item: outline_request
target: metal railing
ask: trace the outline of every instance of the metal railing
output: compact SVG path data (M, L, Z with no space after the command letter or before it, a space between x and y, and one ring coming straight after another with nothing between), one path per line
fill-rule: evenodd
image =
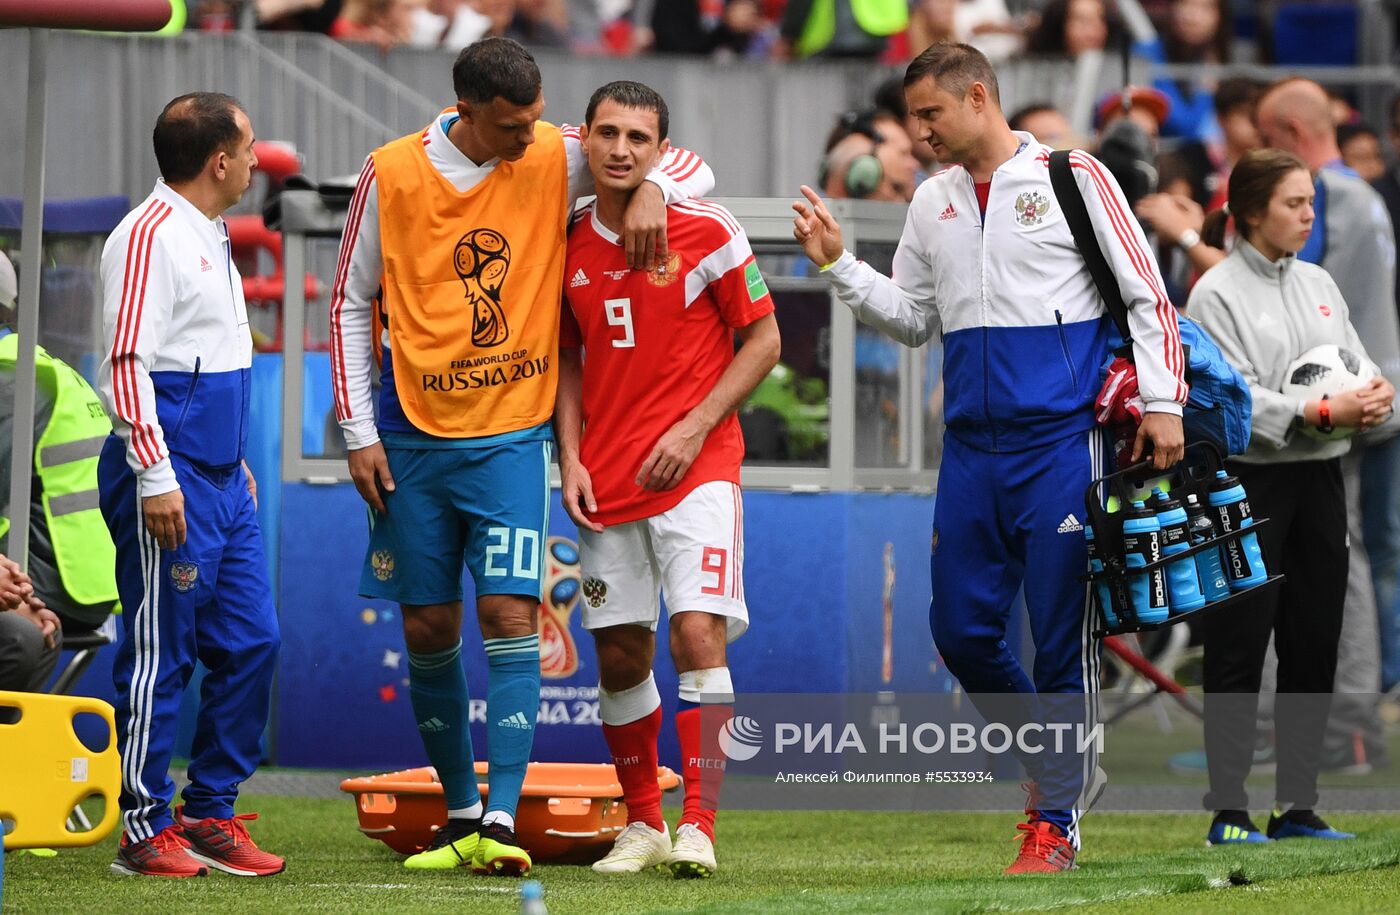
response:
M861 366L857 324L851 311L835 299L826 280L805 269L798 274L768 273L768 284L781 309L785 294L810 294L810 314L792 315L817 332L804 334L817 353L792 352L817 367L827 393L823 409L823 458L807 463L776 460L749 461L742 468L745 487L799 491L901 490L930 491L936 486L938 457L927 453L927 407L928 369L930 344L916 350L900 346L892 363L875 369L880 384L891 388L884 418L876 411L861 412L861 392L869 388L871 368ZM345 459L306 451L306 422L320 428L328 403L318 403L306 385L304 338L311 319L300 283L286 287L282 411L282 480L329 484L349 481ZM287 275L298 276L312 267L311 244L337 238L342 230L345 211L328 209L313 191L290 191L282 199L285 265ZM841 220L847 244L858 253L883 247L892 251L903 230L905 207L893 204L843 200L831 202L833 213ZM758 250L780 250L806 263L793 239L787 199L723 199ZM892 440L896 446L887 453L874 453L867 446L875 436ZM338 428L328 434L339 438Z
M51 111L48 152L50 198L69 198L124 193L137 202L148 193L158 174L151 147L151 131L159 111L172 98L193 90L222 91L239 98L249 111L258 137L292 142L303 156L308 174L327 176L358 172L367 152L401 133L244 33L192 34L166 38L54 32L51 36L48 89ZM11 128L0 142L0 193L14 193L22 181L21 130ZM17 86L28 55L24 32L0 32L0 79ZM9 126L23 124L23 94L0 94L0 119Z
M389 127L399 136L422 127L448 100L425 95L399 81L371 56L358 53L340 42L318 34L260 32L253 35L261 45L334 92L353 107ZM443 81L450 86L450 78Z

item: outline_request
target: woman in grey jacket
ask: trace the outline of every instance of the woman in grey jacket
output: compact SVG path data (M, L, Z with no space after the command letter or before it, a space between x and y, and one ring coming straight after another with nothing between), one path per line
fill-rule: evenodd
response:
M1257 150L1243 157L1229 176L1229 207L1208 216L1204 233L1207 243L1223 248L1227 220L1233 218L1237 239L1229 256L1202 277L1191 293L1187 311L1211 332L1226 357L1249 382L1253 399L1252 438L1247 452L1230 463L1230 471L1244 484L1255 517L1271 518L1259 535L1270 568L1287 576L1280 587L1204 618L1205 731L1210 783L1204 806L1216 813L1207 838L1210 845L1250 843L1303 836L1338 840L1354 836L1331 828L1314 813L1321 743L1335 672L1348 565L1346 507L1340 459L1351 447L1350 437L1323 441L1299 434L1303 426L1368 428L1388 417L1396 390L1380 375L1359 390L1307 401L1281 393L1288 367L1301 354L1321 344L1337 344L1365 357L1365 349L1349 319L1347 306L1329 273L1294 256L1307 240L1313 225L1313 181L1303 161L1280 150ZM1255 716L1264 660L1271 633L1278 657L1276 806L1264 834L1250 821L1244 784L1251 762Z

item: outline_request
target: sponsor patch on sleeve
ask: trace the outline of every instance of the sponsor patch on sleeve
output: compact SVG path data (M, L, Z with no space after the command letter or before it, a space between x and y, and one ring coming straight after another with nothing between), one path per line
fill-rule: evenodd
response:
M745 281L751 302L755 302L768 294L768 288L756 262L750 261L745 269Z

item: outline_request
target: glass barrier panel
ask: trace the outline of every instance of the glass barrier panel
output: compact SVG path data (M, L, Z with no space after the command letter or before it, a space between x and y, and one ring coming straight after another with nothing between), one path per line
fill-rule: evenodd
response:
M793 258L790 245L783 251L756 251L773 299L782 340L780 361L759 385L739 412L746 448L745 464L814 467L829 467L830 400L831 294L825 280L806 276L802 265L810 266L805 257Z
M303 279L306 295L304 345L303 390L302 455L306 458L344 459L346 452L344 439L336 419L331 378L329 316L331 294L338 258L339 238L312 238L307 241L306 275ZM373 403L377 411L379 383L376 371L373 376ZM276 334L276 349L282 350L280 329ZM254 310L250 301L250 316Z

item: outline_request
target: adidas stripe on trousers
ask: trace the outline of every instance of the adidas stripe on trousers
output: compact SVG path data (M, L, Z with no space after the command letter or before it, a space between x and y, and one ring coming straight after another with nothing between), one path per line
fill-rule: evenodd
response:
M271 686L280 639L259 527L241 466L220 473L197 468L178 455L170 456L184 500L187 542L173 551L161 550L145 526L135 477L126 462L123 441L112 435L101 455L98 474L102 510L116 546L118 588L122 604L123 633L114 664L117 740L122 762L121 808L124 828L135 842L150 838L170 824L174 786L168 771L175 744L179 705L197 660L206 667L189 769L190 784L183 792L187 815L196 818L232 816L239 785L253 772L262 756L262 736L268 720Z
M1098 690L1098 651L1091 638L1090 590L1077 578L1087 570L1084 494L1093 479L1103 474L1105 454L1099 430L1094 428L1037 448L1009 453L989 453L972 448L947 433L935 504L930 620L934 641L948 669L975 699L978 694L1015 694L1025 701L998 700L995 717L1014 727L1026 721L1074 719L1091 726L1096 719L1090 699ZM1092 753L1020 757L1051 807L1064 808L1055 819L1078 848L1078 814L1074 801L1096 762ZM1005 639L1015 595L1023 588L1036 652L1029 675ZM1039 694L1066 694L1066 698L1041 704ZM1023 722L1006 722L1009 713Z

